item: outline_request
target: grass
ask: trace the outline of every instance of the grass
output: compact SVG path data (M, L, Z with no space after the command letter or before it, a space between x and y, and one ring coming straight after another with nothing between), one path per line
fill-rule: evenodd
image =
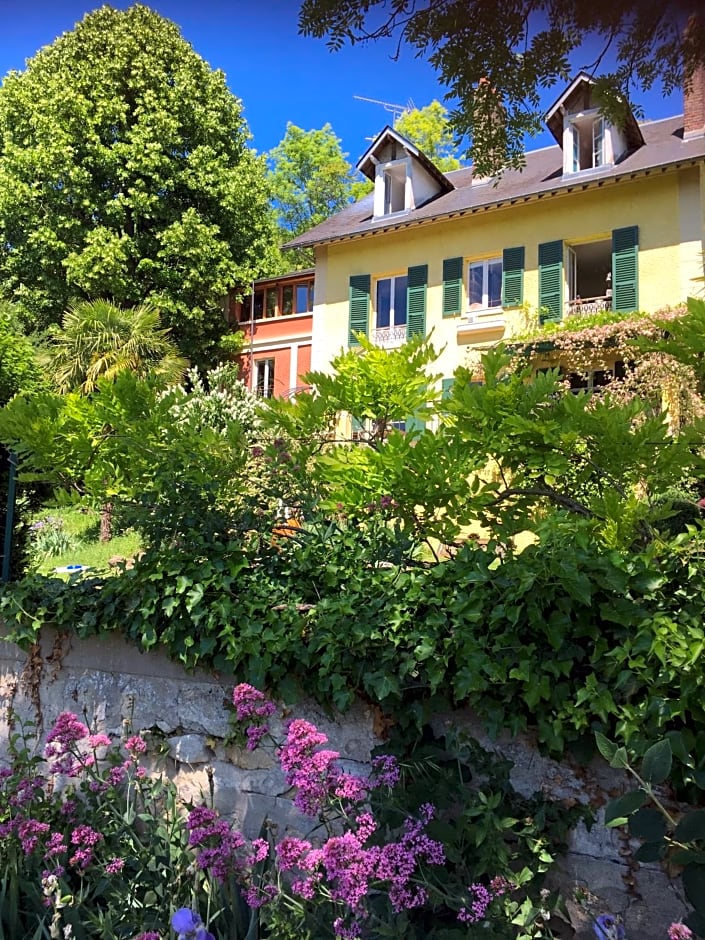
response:
M43 574L52 574L56 568L77 564L85 565L93 569L108 569L108 560L115 556L130 558L142 548L139 537L133 530L118 533L109 541L100 543L100 512L83 507L47 507L34 518L34 523L44 522L48 519L55 520L46 528L56 530L60 533L55 539L50 532L43 540L49 552L36 556L36 570Z

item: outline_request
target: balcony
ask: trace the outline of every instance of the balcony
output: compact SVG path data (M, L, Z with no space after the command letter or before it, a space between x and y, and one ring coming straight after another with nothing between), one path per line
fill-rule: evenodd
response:
M378 347L386 349L398 348L403 345L407 338L407 328L405 324L373 329L372 334L372 342Z
M570 317L598 313L612 310L612 292L601 296L587 297L583 298L577 297L573 300L568 301L566 305L566 315Z

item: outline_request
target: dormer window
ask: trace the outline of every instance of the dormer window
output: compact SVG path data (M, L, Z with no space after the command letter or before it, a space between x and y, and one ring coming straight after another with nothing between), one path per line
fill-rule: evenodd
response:
M549 130L563 151L563 175L594 170L617 163L624 155L643 146L644 142L640 129L632 113L628 112L619 126L610 123L601 115L593 92L594 80L582 71L573 81L547 112L546 121Z
M413 144L390 127L386 127L357 164L357 169L374 182L374 201L373 216L375 220L415 210L437 196L452 191L455 185Z

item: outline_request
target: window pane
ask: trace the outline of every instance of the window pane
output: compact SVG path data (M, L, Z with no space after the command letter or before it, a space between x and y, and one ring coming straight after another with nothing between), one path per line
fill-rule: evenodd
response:
M502 261L488 262L488 290L487 307L496 307L501 305L502 275Z
M264 309L264 290L258 290L255 292L254 307L254 319L260 319L263 317Z
M483 284L484 264L479 263L470 265L469 272L469 285L468 289L469 297L469 301L471 305L476 304L483 305Z
M394 278L394 325L402 325L406 324L407 316L407 296L408 276L401 276Z
M294 312L293 305L293 300L294 296L293 289L293 285L284 285L282 288L282 309L281 311L282 315L289 315Z
M278 288L269 288L266 293L266 318L275 317L277 309L278 293Z
M390 326L391 294L391 278L382 279L377 282L376 301L376 328L385 328Z
M309 284L302 284L296 286L296 313L302 313L309 312L311 308L309 306Z

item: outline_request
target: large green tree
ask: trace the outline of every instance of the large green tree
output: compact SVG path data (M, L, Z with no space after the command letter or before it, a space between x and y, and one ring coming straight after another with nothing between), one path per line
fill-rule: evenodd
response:
M667 93L691 78L696 65L705 63L705 30L701 0L676 0L649 4L636 0L523 0L500 4L483 0L392 0L302 0L299 23L301 33L327 39L331 48L379 39L393 39L398 51L405 42L434 66L455 105L450 117L456 133L470 143L469 153L483 176L510 165L521 166L525 136L542 130L543 90L566 80L580 67L596 74L597 92L607 113L617 118L637 90L659 86Z
M107 297L125 307L153 300L179 348L194 361L207 360L224 326L221 300L230 286L267 274L277 262L276 227L270 207L264 160L250 149L241 103L228 89L223 72L213 71L182 37L177 27L143 5L120 11L104 5L34 56L23 72L9 72L0 88L0 295L20 303L35 330L59 321L71 301Z
M416 144L433 163L445 173L461 168L461 162L458 158L453 132L448 120L448 111L439 101L435 100L425 107L405 111L395 123L395 129L409 140Z
M289 122L281 142L269 152L270 180L274 205L283 239L290 239L310 229L344 207L351 199L351 189L353 182L353 171L330 124L325 124L323 128L306 131ZM304 252L296 255L294 261L300 266L309 266L313 256Z

